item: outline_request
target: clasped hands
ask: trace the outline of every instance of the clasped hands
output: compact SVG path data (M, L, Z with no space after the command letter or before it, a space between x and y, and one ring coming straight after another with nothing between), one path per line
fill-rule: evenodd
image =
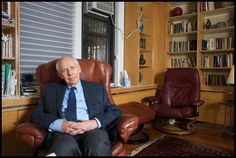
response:
M84 121L77 122L71 121L63 121L62 125L61 129L62 127L62 132L72 135L82 134L86 132L87 131L94 129L98 127L96 120L86 120Z

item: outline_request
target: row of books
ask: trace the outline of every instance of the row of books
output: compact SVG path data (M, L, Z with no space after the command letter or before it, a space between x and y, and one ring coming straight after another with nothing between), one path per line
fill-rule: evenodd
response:
M196 26L196 21L182 20L184 21L169 21L168 24L168 33L170 34L174 33L187 32L196 31L197 27Z
M207 55L202 55L202 57L201 61L202 67L206 68L217 67L226 67L230 68L233 64L233 53L229 53L231 54L225 54L211 55L205 54Z
M168 44L170 44L169 48L170 50L168 51L172 52L176 52L187 51L196 51L197 49L197 40L191 40L189 41L172 41Z
M13 41L12 34L6 34L6 35L2 33L2 38L1 43L2 47L1 52L2 50L1 54L2 52L2 57L12 57L14 56L13 53L14 55L13 50Z
M200 2L200 11L210 11L216 9L223 8L229 6L234 5L234 1L225 1L221 2L223 1L213 2L208 2L204 1L206 2Z
M224 86L228 85L226 83L227 78L227 74L222 74L208 73L204 73L203 76L203 82L205 86Z
M180 58L181 57L177 58L171 58L171 67L174 68L190 67L195 67L196 65L196 57L184 57Z
M8 63L2 63L2 96L14 96L16 93L17 77L16 71L12 69L12 65Z
M215 5L214 2L200 2L200 11L210 11L215 9Z
M211 38L206 40L202 40L202 49L204 50L208 50L223 49L229 49L234 48L234 42L232 37L223 37L219 38Z

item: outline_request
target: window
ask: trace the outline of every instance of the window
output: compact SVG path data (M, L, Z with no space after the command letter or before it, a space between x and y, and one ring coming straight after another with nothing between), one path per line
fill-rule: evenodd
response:
M21 73L35 73L35 70L38 65L58 58L65 55L72 55L78 58L82 58L83 47L82 34L82 4L85 2L21 2L20 9L20 54L20 65ZM124 32L124 2L115 2L114 14L113 19L116 24L116 28L111 22L111 18L105 18L97 15L92 15L92 18L101 22L105 21L109 26L110 31L108 36L110 39L105 41L109 42L106 49L110 56L105 57L112 66L113 70L112 82L119 83L120 73L123 69L124 51L124 40L121 32ZM87 14L87 18L91 18L91 14Z
M94 59L102 61L111 64L114 70L113 58L114 60L114 28L112 24L110 15L108 13L106 18L105 18L101 12L102 15L91 13L86 11L86 6L87 2L84 2L83 4L82 23L82 58L85 59ZM111 82L115 81L114 80L114 74L113 72ZM104 2L104 6L107 3L112 3L110 2ZM103 4L103 2L98 4L99 5Z
M73 2L21 2L20 9L20 69L21 73L34 73L38 65L45 63L52 60L57 59L65 55L72 55L72 46L73 40L72 36L73 12Z

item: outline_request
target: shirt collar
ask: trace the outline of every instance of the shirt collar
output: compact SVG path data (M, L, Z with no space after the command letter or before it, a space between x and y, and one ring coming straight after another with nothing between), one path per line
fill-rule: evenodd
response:
M77 91L81 91L82 89L82 85L80 80L79 83L75 84L77 85L73 87L77 87L76 88ZM72 88L72 87L68 85L67 87L68 89Z

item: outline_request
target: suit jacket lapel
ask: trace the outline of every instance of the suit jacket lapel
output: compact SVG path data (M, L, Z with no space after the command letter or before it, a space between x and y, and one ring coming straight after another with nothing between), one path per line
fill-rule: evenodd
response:
M93 91L91 91L91 90L87 84L87 83L81 80L81 86L82 84L85 99L88 110L89 117L90 119L91 115L92 106L94 103L93 104L93 99L91 98L93 98L92 94L93 96ZM89 98L91 99L88 99Z
M57 87L57 106L58 112L60 117L62 117L62 105L66 89L66 85L62 84L59 84Z

